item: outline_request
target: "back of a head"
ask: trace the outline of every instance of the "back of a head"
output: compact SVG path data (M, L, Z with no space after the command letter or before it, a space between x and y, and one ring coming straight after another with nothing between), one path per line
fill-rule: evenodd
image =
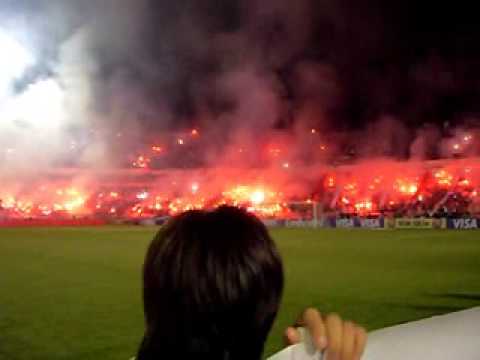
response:
M279 254L263 223L246 211L230 207L222 207L212 212L196 211L187 212L172 219L155 237L148 250L144 267L144 306L147 330L138 353L138 360L174 358L178 359L195 358L214 360L260 360L265 341L279 307L283 286L283 270Z

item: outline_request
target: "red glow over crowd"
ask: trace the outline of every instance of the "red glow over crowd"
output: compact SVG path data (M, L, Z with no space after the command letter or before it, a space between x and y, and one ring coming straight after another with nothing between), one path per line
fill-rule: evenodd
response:
M147 146L145 151L134 156L129 170L112 171L111 179L99 178L93 175L79 177L85 180L79 181L75 173L68 178L52 175L24 184L3 185L0 189L0 219L26 219L87 217L107 219L131 219L170 216L186 210L212 208L225 204L244 207L264 218L293 218L306 215L298 212L298 203L311 212L314 205L321 214L342 214L362 216L396 215L407 216L433 216L441 212L457 214L480 214L480 159L473 158L418 162L398 162L382 159L367 161L353 165L334 166L322 164L307 167L298 164L288 153L288 145L271 143L264 147L265 154L271 161L268 166L253 170L237 167L233 164L201 169L163 169L161 177L153 165L155 160L172 151L172 147L188 147L190 143L200 141L201 133L197 128L175 136L168 144L156 142ZM468 143L472 141L472 135L466 134L462 141ZM328 146L319 141L320 151L326 151ZM312 136L319 136L319 130L310 129ZM128 182L119 174L126 171L129 178ZM241 156L246 148L240 145L238 152Z
M277 182L278 172L265 171L254 180L249 175L248 182L236 177L234 186L231 178L219 179L228 169L215 169L210 176L218 180L214 183L194 177L188 182L189 171L175 173L181 181L166 184L155 181L132 184L119 182L116 186L99 182L94 186L60 186L58 181L36 187L11 190L3 188L0 193L0 216L11 218L28 218L86 216L109 218L138 218L173 215L186 210L211 208L224 204L242 206L264 218L287 218L296 216L291 204L317 204L323 213L355 214L362 216L399 213L406 215L434 214L440 210L455 213L479 213L480 163L473 158L467 167L464 161L451 161L442 167L403 163L384 163L339 167L324 173L318 172L308 188L303 183L301 188L290 189L289 179Z

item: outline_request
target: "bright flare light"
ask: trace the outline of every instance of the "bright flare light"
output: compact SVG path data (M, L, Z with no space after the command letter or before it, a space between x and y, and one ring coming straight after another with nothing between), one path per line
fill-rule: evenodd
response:
M255 190L251 195L250 199L252 203L252 204L257 205L262 204L265 200L266 196L264 191L260 190Z
M191 186L192 193L195 194L198 192L199 188L199 184L197 183L193 183Z
M143 192L137 194L136 197L137 199L141 200L145 200L149 198L149 193L147 191L143 191Z

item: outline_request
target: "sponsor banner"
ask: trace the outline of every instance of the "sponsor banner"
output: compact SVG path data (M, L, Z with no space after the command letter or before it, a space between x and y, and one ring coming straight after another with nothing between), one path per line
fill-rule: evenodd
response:
M371 229L384 228L385 224L385 220L382 218L360 218L357 217L353 218L334 218L329 221L331 227L342 228L367 228Z
M324 226L330 228L335 228L336 226L336 222L337 218L335 217L330 216L326 218L324 222Z
M401 218L399 219L395 219L395 227L398 229L433 229L434 227L434 221L433 219L423 218Z
M434 227L437 227L438 224L438 228L443 229L447 229L448 225L447 220L446 218L442 218L438 219L435 219L434 222Z
M272 219L264 219L262 220L265 226L270 227L281 227L285 226L285 222L284 220Z
M391 229L395 229L395 224L396 226L395 222L396 222L394 218L387 218L384 220L384 224L385 228Z
M385 222L384 223L384 218L358 218L360 219L356 219L359 227L365 228L374 229L384 228Z
M95 219L7 219L3 220L0 220L0 228L17 227L79 227L100 226L108 224L106 221Z
M316 220L287 220L284 222L284 226L288 228L312 228L323 227L324 225L324 221L323 219L320 219Z
M434 218L433 221L433 228L436 229L446 229L447 227L447 220L446 218L442 218L438 219L439 218Z
M143 219L139 221L139 225L146 226L153 226L157 225L155 219L153 218L149 218L147 219Z
M169 216L162 216L164 217L159 217L155 218L155 224L158 225L163 225L169 221L171 217Z
M333 225L337 228L352 228L356 227L356 225L355 218L337 218L339 219L335 219L335 225Z
M472 218L460 218L456 219L450 218L448 219L447 220L447 225L449 229L457 229L461 230L474 229L479 229L480 227L480 219Z
M164 216L162 217L154 217L150 218L136 219L127 221L127 223L132 223L136 225L149 226L160 226L165 224L172 217L168 216Z

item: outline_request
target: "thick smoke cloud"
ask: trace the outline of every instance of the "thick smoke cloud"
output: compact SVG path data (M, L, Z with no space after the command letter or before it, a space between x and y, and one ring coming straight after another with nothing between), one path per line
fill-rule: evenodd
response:
M43 156L45 164L69 163L100 167L117 165L129 152L141 146L150 134L199 127L205 130L204 161L208 164L239 162L256 163L256 154L239 158L235 149L246 147L254 150L273 139L294 149L292 157L323 162L324 156L310 150L304 134L314 127L325 136L333 152L354 154L360 157L428 158L454 155L449 150L452 144L438 146L439 139L448 135L455 139L459 135L446 129L444 123L456 124L478 115L480 70L476 68L474 51L480 45L470 42L464 35L478 32L467 27L470 21L463 12L448 20L456 25L440 34L446 39L443 44L433 30L441 28L441 20L428 20L426 6L420 4L414 17L403 2L395 1L388 5L372 0L356 1L231 1L220 4L216 1L88 0L22 1L0 4L0 14L5 27L35 53L38 63L16 85L21 92L40 79L53 79L62 90L62 125L56 130L55 139ZM447 18L447 9L439 8L438 18ZM25 147L25 153L39 150L36 146ZM432 31L426 34L420 29L430 26Z

